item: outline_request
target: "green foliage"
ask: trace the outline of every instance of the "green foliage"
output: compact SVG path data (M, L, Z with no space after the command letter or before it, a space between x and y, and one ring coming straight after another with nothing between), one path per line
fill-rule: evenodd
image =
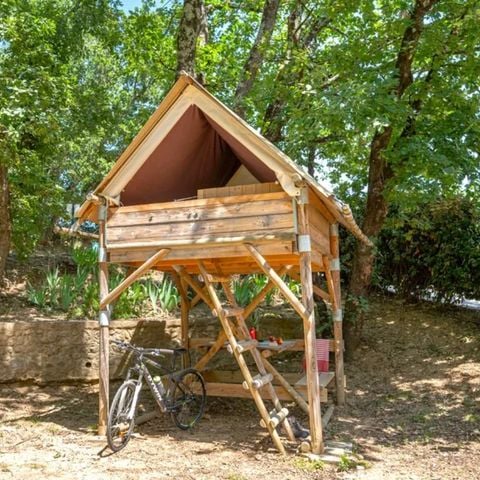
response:
M480 299L480 207L466 198L457 198L420 205L411 211L403 212L399 209L392 213L390 220L379 240L380 257L377 269L380 285L385 286L391 285L404 296L428 296L440 301L454 301L463 297Z
M74 273L61 273L58 268L48 271L39 286L27 285L27 298L29 302L41 309L49 311L53 310L65 312L74 317L94 318L98 314L99 304L99 288L96 267L98 249L96 245L90 249L78 248L73 248L72 257L76 265ZM179 294L173 282L168 278L158 281L148 277L146 280L135 282L127 290L122 293L115 303L113 310L113 318L132 318L143 314L158 313L158 306L162 312L172 312L179 305ZM114 271L110 276L110 290L116 287L125 277L125 271Z
M322 461L317 459L301 458L296 458L294 461L294 466L306 472L313 472L323 470L325 467L325 463Z
M234 280L232 286L236 302L243 307L248 305L253 299L266 285L268 281L265 275L253 274L249 275L240 276ZM265 296L265 305L271 305L274 293L274 288Z

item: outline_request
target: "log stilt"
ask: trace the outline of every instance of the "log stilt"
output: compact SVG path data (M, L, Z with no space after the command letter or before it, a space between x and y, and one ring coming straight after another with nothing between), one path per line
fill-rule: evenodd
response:
M298 243L300 259L300 274L302 290L302 300L303 304L306 308L308 317L303 320L305 345L305 357L308 394L309 416L310 422L311 444L312 453L318 454L322 453L324 448L323 443L322 425L319 384L316 353L316 343L315 320L313 289L311 258L311 245L308 218L308 190L304 189L297 201L297 208L299 239Z
M106 435L106 430L108 419L109 397L109 327L111 312L108 303L105 302L99 313L99 405L98 434L102 436ZM101 304L108 295L108 268L106 246L106 236L107 204L100 204L98 208L99 240L99 257L98 261L99 267L99 284L100 302Z
M332 304L332 313L334 322L335 362L336 396L338 405L344 405L345 401L345 386L344 369L343 346L343 319L341 299L340 267L339 250L338 224L332 224L330 230L330 247L332 258L330 269L333 285L335 300L335 308Z
M188 288L185 281L181 279L176 273L173 273L172 276L176 284L180 297L181 321L181 343L183 348L189 349L189 313L191 308L190 303L187 292ZM183 354L183 368L187 368L188 358L187 359L188 354Z

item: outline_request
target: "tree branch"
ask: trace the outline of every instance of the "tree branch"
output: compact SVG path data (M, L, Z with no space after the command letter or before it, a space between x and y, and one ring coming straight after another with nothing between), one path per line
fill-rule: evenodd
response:
M200 35L205 29L206 19L204 0L184 0L184 6L177 34L177 63L176 76L178 77L182 70L195 77L195 62L197 42Z
M241 105L243 100L249 93L253 85L263 61L266 50L269 44L275 26L280 0L266 0L264 6L262 17L256 38L253 44L248 58L244 66L241 78L238 85L235 93L234 102L237 111L241 116L244 113Z

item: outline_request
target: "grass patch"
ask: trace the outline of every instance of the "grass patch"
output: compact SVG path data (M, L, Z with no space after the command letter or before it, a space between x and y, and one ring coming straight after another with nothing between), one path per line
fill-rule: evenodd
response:
M307 458L296 458L294 461L294 466L297 468L307 472L311 472L316 471L323 470L325 466L324 462L320 460L311 460Z

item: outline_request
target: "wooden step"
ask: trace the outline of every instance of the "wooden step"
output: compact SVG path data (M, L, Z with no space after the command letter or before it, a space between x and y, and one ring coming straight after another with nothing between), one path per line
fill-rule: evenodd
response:
M256 375L252 380L252 387L258 390L267 384L272 382L273 378L273 375L269 373L265 374L267 375ZM250 389L247 381L244 381L242 384L244 389L246 390Z
M228 317L234 317L240 315L242 315L244 311L244 309L239 307L224 307L223 310L223 314Z
M287 408L283 408L279 411L273 410L270 413L269 425L271 428L275 428L281 423L285 420L289 413L289 412ZM263 428L267 428L267 426L264 421L265 420L261 419L260 424Z
M320 388L326 388L333 379L335 375L334 372L319 372L318 375ZM297 387L303 387L307 385L307 377L305 374L302 378L297 381L294 385L295 389Z
M258 343L257 340L244 340L237 342L236 350L238 354L243 353L257 347ZM228 353L233 354L233 348L229 343L226 348L227 348Z

